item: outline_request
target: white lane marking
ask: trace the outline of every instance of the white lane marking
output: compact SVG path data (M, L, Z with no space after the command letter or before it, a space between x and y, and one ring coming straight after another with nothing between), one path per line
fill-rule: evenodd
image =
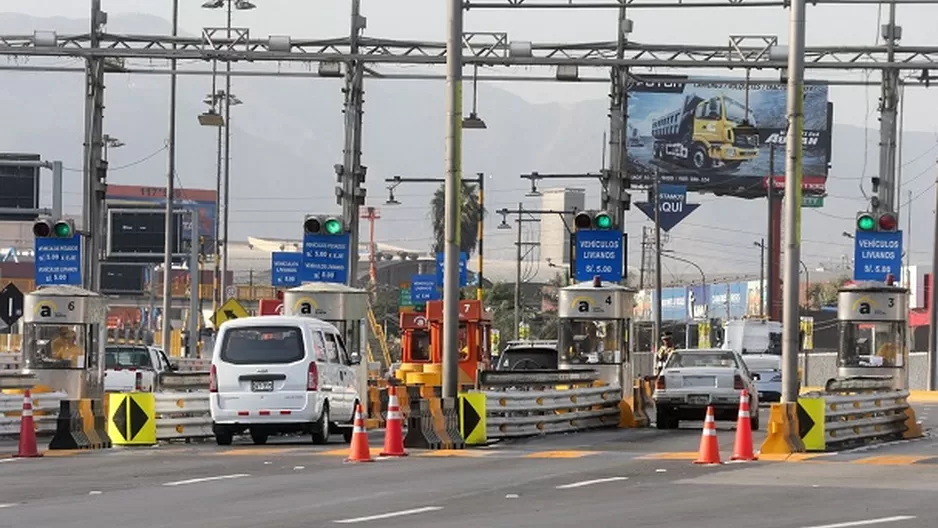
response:
M610 478L598 479L578 482L557 486L556 485L556 489L570 489L582 487L597 484L619 481L627 480L629 477L612 477Z
M916 519L916 516L896 516L890 517L858 521L833 524L808 526L802 528L848 528L852 527L891 523L908 520Z
M17 504L11 503L7 504L0 504L0 509L13 507L14 506Z
M347 519L333 521L336 523L341 524L346 524L359 523L391 518L429 512L436 511L443 509L442 507L431 506L427 507L392 512L370 516Z
M6 458L4 459L0 459L0 463L14 462L15 461L20 460L16 458Z
M164 483L163 486L175 486L198 483L221 480L241 478L251 476L248 474L232 474L230 475L226 475L191 479Z

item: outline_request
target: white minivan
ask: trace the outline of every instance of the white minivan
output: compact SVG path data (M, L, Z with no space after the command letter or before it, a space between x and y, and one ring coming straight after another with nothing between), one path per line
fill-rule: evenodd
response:
M315 444L325 444L331 433L341 429L347 442L351 439L355 407L358 402L359 382L355 366L361 359L351 357L339 331L331 324L314 318L289 316L261 316L231 320L221 326L215 344L210 371L210 408L217 445L230 445L234 436L248 430L255 444L265 444L270 434L310 433Z

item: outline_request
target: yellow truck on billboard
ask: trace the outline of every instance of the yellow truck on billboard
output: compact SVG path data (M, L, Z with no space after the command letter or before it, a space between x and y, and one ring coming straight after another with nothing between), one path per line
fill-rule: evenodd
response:
M652 121L652 135L655 140L653 151L654 157L698 170L722 168L735 169L745 162L756 158L759 154L760 139L752 112L735 100L724 95L720 95L704 99L695 95L687 95L681 107Z

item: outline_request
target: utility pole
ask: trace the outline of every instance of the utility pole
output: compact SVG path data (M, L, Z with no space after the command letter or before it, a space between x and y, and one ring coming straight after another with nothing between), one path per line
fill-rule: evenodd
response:
M104 235L103 216L107 166L102 158L104 94L105 86L104 77L105 59L100 57L87 58L86 67L86 91L84 125L85 129L84 142L82 229L83 233L82 258L82 286L88 290L97 291L100 279L101 239ZM101 0L91 0L91 28L89 45L96 48L100 46L100 41L107 18L107 14L101 10Z
M166 186L165 226L164 255L162 315L162 337L161 346L168 353L171 348L172 265L173 247L175 228L174 204L175 186L175 154L177 91L176 60L172 59L171 64L172 74L170 80L170 101L168 167ZM172 27L172 33L175 38L178 33L178 22L179 0L173 0ZM195 231L199 223L194 221L190 238L197 239ZM199 295L196 291L192 295ZM174 42L173 49L177 48Z
M797 403L799 389L798 368L798 356L800 340L799 289L801 206L803 172L802 168L803 150L804 105L805 11L805 0L792 0L790 14L790 38L788 54L787 109L788 119L788 130L786 144L785 207L785 236L786 246L784 267L783 290L782 390L781 403Z
M936 374L936 358L938 358L938 333L935 332L938 327L938 290L935 283L936 271L938 268L938 208L936 212L933 216L934 218L934 226L932 256L932 279L929 297L929 310L930 314L929 331L929 351L927 361L928 376L927 381L927 389L931 391L935 389L938 384L938 374ZM938 178L936 178L935 192L936 194L935 198L936 208L938 207Z
M896 212L896 154L897 132L897 117L899 97L899 70L895 68L887 68L882 71L882 91L880 109L881 116L880 133L879 173L880 179L880 210L884 212ZM896 2L889 2L888 24L882 26L882 36L886 45L887 58L891 63L895 58L895 48L898 41L901 37L901 26L896 26Z
M220 299L222 304L227 301L229 251L230 185L230 167L231 161L230 150L231 128L231 61L226 61L226 76L224 106L225 113L224 118L224 186L223 210L222 214L223 222L222 237L223 249L221 267L221 288ZM234 0L228 0L227 5L226 33L229 43L232 36L232 12Z
M445 194L443 325L442 359L443 363L442 396L446 398L456 398L458 393L458 364L459 358L458 335L459 276L461 181L462 70L463 8L462 0L449 0L447 7L448 29L446 59L446 114L445 143L446 171Z
M780 224L781 209L780 204L781 197L775 193L774 182L776 167L775 162L776 148L775 144L770 144L769 176L767 188L767 236L763 246L767 253L768 268L766 274L767 292L762 298L763 303L768 307L767 314L771 320L780 320L779 314L780 310L779 288L780 284L778 271L781 256Z
M765 270L766 242L765 237L755 244L760 248L760 317L765 317L765 299L766 301L765 292Z
M628 107L628 68L616 65L611 71L610 117L610 167L609 176L603 190L602 206L611 216L614 227L624 231L625 225L625 211L623 205L626 191L629 187L627 173L627 165ZM631 30L631 22L626 17L626 3L622 2L618 12L616 57L620 60L624 58L628 34Z
M514 289L514 336L516 340L520 338L520 329L522 305L521 301L522 264L523 254L522 250L523 210L523 203L519 202L518 207L516 253L516 277Z
M646 251L648 243L647 237L648 238L646 226L642 226L642 239L641 246L640 269L640 273L639 288L640 290L644 289L645 280L646 262Z
M342 207L342 213L350 234L348 285L354 286L358 279L360 227L360 207L365 203L365 189L361 188L365 178L365 170L361 165L362 119L363 107L363 63L357 60L349 60L346 67L344 112L345 116L344 135L343 164L337 167L339 186L337 201ZM366 19L361 14L361 0L352 0L352 6L350 26L350 54L355 55L359 53L360 39L366 24Z
M662 280L661 257L662 253L661 240L659 191L660 177L659 169L655 169L655 177L653 189L654 195L655 251L655 287L654 316L654 335L652 341L652 351L654 354L662 332Z
M190 260L189 264L190 280L190 294L188 330L189 339L188 342L188 350L183 352L183 354L193 358L198 357L199 329L200 314L199 305L201 285L200 249L200 239L197 235L196 231L198 224L198 214L197 210L193 208L190 213L191 220L193 227L193 234L190 246Z

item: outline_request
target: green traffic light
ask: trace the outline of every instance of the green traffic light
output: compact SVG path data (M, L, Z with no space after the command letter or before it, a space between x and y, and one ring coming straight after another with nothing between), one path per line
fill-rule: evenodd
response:
M872 216L866 215L862 215L857 220L857 228L862 231L869 231L873 230L875 226L875 222Z
M55 236L62 238L68 238L72 236L72 231L71 227L68 223L64 222L57 222L54 227Z
M325 223L324 228L325 226L325 231L329 234L339 234L342 228L340 220L334 219L328 219Z
M597 228L602 229L607 229L611 228L612 224L611 217L605 214L600 214L595 217L595 223Z

